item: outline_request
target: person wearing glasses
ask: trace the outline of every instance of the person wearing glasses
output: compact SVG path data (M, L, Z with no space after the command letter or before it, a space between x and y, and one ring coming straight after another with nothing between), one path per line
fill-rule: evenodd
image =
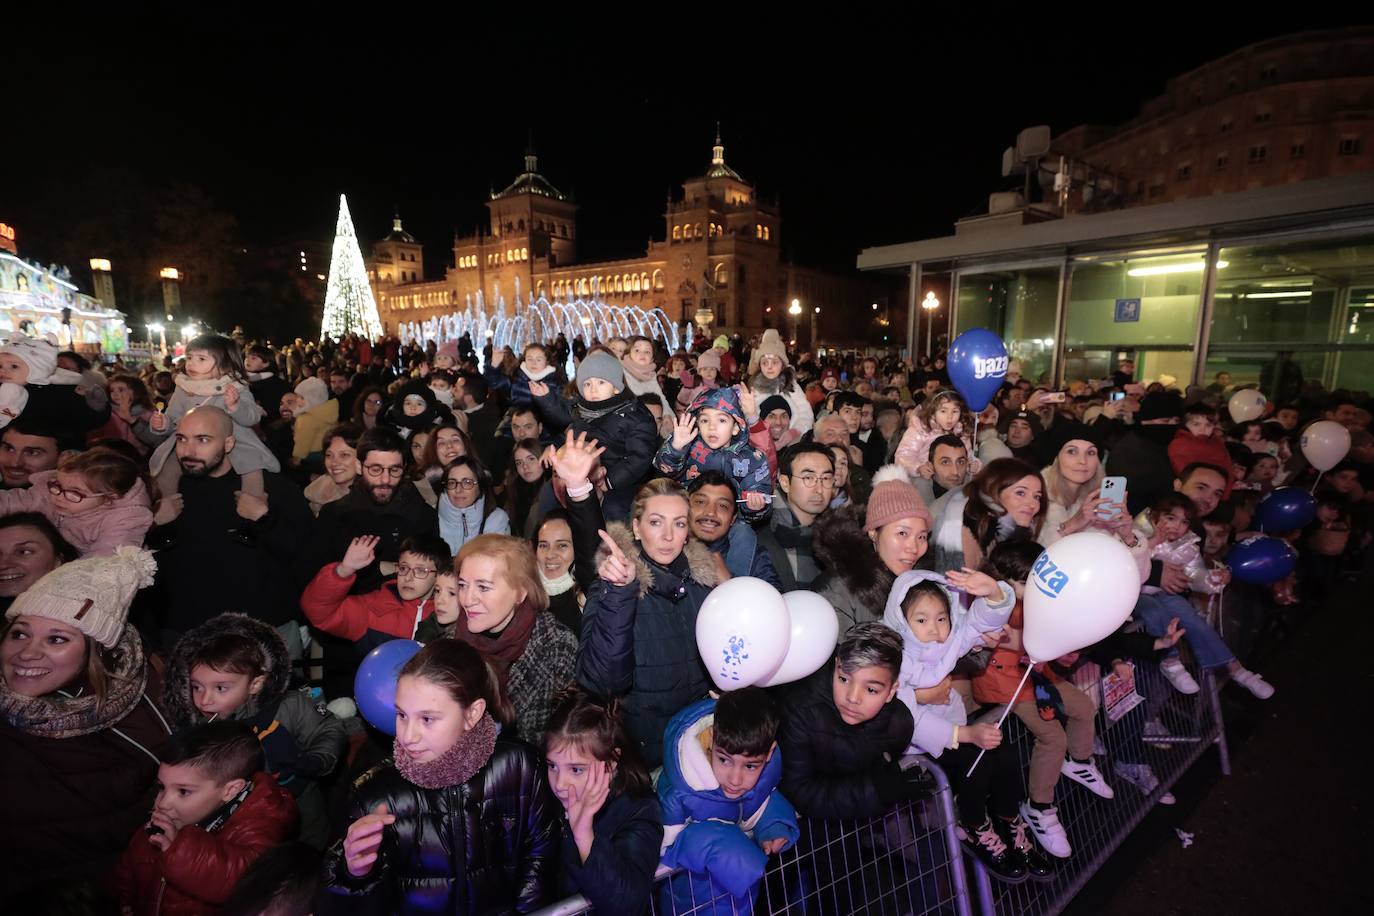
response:
M379 589L360 594L350 593L360 571L374 564L381 538L364 535L351 540L341 560L327 565L314 577L301 596L300 603L311 625L324 633L352 642L360 656L388 640L413 638L420 625L434 614L433 594L438 574L451 568L452 556L443 540L432 536L419 536L406 539L401 545L395 578L386 580Z
M32 475L32 487L25 489L0 491L0 515L22 512L38 512L58 527L82 556L109 556L119 545L140 546L153 521L149 489L141 467L130 458L109 448L97 447L64 457L56 469Z
M324 506L320 512L320 535L313 546L311 572L317 571L343 554L353 539L363 536L379 537L374 559L358 572L350 593L357 594L375 591L396 571L402 541L408 536L439 536L439 526L436 512L423 498L413 482L405 479L407 445L394 430L378 428L366 432L357 442L357 475L347 495Z
M829 447L815 442L801 442L783 450L778 457L778 487L785 499L774 498L767 523L757 531L759 545L768 551L784 592L809 588L820 572L812 548L812 527L818 518L828 511L834 494L835 480L834 458Z
M439 498L437 510L440 533L451 549L450 554L455 555L470 541L482 534L510 534L510 521L506 512L492 495L489 479L474 457L464 456L456 459L445 468L442 480L442 494Z

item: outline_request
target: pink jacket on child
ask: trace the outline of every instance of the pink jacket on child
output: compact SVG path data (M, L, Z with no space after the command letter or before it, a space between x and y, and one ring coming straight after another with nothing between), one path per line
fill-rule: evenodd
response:
M913 414L911 422L903 434L895 454L895 462L910 475L915 476L921 466L930 460L929 455L932 443L946 433L937 427L928 430L920 419ZM950 434L958 436L963 442L967 451L970 475L976 474L981 468L971 438L958 423Z
M60 513L53 507L47 484L56 477L56 471L43 471L31 475L29 489L0 490L0 516L21 512L37 512L49 519L62 535L82 556L111 556L119 545L141 546L154 519L148 491L141 479L125 494L106 507L79 514Z

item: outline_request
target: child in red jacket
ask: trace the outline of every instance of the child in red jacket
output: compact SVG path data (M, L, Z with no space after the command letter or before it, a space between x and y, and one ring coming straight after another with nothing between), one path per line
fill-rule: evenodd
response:
M294 836L299 816L292 795L262 770L264 757L257 738L246 723L222 720L192 728L173 738L171 749L158 771L158 792L150 820L132 839L113 876L114 890L126 913L166 916L216 914L244 872L264 852Z
M1184 411L1184 428L1178 430L1168 447L1168 456L1176 476L1191 464L1202 463L1224 470L1231 467L1232 461L1223 437L1217 427L1218 414L1214 408L1199 403L1187 406ZM1228 475L1223 499L1229 496L1232 482Z
M396 578L388 581L378 590L358 595L348 595L358 571L366 568L373 562L378 536L363 536L352 540L341 562L325 565L306 588L301 597L301 606L311 625L326 633L353 641L361 652L366 652L386 641L413 638L419 624L434 613L431 598L439 572L452 569L452 554L446 542L435 536L410 537L401 544Z

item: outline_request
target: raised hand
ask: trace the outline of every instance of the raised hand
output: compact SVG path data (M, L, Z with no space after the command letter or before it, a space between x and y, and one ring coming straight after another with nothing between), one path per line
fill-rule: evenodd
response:
M344 557L336 566L336 573L343 579L371 565L375 558L375 549L380 541L380 537L364 535L353 539L346 550Z
M739 397L741 410L747 421L757 417L757 398L750 388L746 384L741 384L736 386Z
M230 411L235 410L240 401L240 393L237 385L229 384L226 388L224 394L225 407Z
M745 504L747 509L752 512L761 512L767 507L768 502L764 494L757 492L749 492L745 494Z
M696 421L695 416L687 412L682 412L675 424L672 439L673 448L679 451L686 449L696 437Z
M390 814L385 802L376 806L371 813L353 822L348 828L344 842L344 851L347 867L351 875L361 878L368 874L377 859L385 827L395 823L395 816Z
M575 437L573 431L570 427L566 433L566 438L563 446L555 450L551 448L546 454L550 466L558 477L570 488L583 486L588 482L601 454L605 451L604 447L598 447L596 439L588 440L585 430Z
M570 827L575 835L581 832L591 833L593 817L604 805L608 797L611 776L609 764L597 760L589 768L586 782L580 791L576 792L575 796L568 805L567 814Z
M543 397L548 395L550 390L548 385L541 381L530 380L528 384L530 394L535 397Z
M986 597L994 595L1000 595L1001 589L997 581L985 573L980 572L964 566L961 570L950 570L945 575L946 580L952 585L975 597Z
M634 579L635 571L634 565L625 555L613 538L605 530L600 530L598 533L604 545L608 548L609 552L598 567L598 574L600 578L614 586L626 586Z
M161 411L154 411L149 419L149 426L154 432L161 433L167 431L169 423L167 415Z

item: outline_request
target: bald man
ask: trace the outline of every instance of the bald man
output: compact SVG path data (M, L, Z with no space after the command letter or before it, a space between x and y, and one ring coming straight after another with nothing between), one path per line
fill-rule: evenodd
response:
M306 579L296 570L296 558L312 537L314 519L298 486L279 475L265 472L266 499L244 492L228 457L235 445L232 420L219 408L204 405L185 413L175 432L175 453L183 471L176 494L164 494L158 526L149 534L149 545L158 546L158 579L165 604L160 615L164 647L191 628L225 611L243 612L278 627L294 657L301 655L298 597Z

